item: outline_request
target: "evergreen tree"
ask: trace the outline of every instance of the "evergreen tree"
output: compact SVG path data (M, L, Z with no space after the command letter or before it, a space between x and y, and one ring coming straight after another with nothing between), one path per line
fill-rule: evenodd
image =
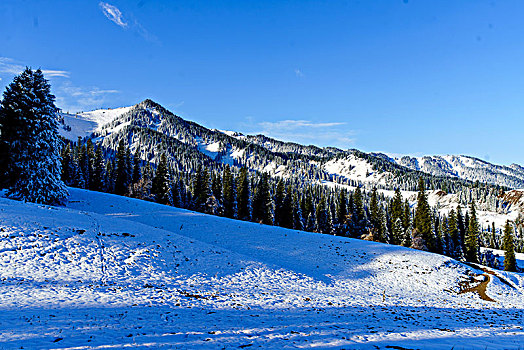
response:
M401 244L403 236L404 231L402 225L402 219L404 214L403 201L401 193L398 187L395 190L395 194L391 204L391 215L392 227L391 244ZM401 225L395 225L398 220Z
M135 152L133 158L133 169L131 182L134 184L138 183L141 178L141 166L140 149L138 148Z
M241 220L250 220L251 217L250 212L250 201L249 203L250 195L250 190L248 176L248 172L246 167L242 167L238 175L237 184L237 218Z
M351 218L352 218L351 227L353 232L352 235L354 237L358 237L362 236L365 232L365 215L363 203L362 194L360 187L357 187L354 192L353 197L353 203L354 207L353 212Z
M380 213L378 201L377 191L376 187L374 187L371 194L370 204L369 208L370 214L370 220L374 234L374 235L378 235L379 228L380 224Z
M419 179L419 191L417 199L417 206L415 212L414 222L414 226L416 233L417 237L423 241L418 243L417 247L426 247L427 250L431 251L435 251L435 246L432 238L432 224L430 208L426 198L425 189L425 185L421 176Z
M124 195L127 193L128 179L128 175L126 147L123 139L121 139L118 146L117 150L116 159L116 167L115 194L120 195Z
M468 228L466 233L465 244L466 249L465 252L465 259L470 262L477 263L479 262L479 247L478 243L479 231L479 225L477 220L474 202L471 202Z
M48 204L62 204L68 195L65 185L61 179L61 162L60 157L61 143L58 132L58 111L54 103L55 98L50 91L50 86L40 69L34 71L27 67L22 73L14 78L13 82L6 87L0 107L0 170L0 181L9 188L8 195L19 200Z
M169 204L170 200L169 195L170 193L169 178L166 155L163 153L160 158L154 177L152 181L151 189L151 193L156 201L161 204Z
M92 189L96 191L103 191L104 187L105 168L105 164L102 152L102 147L98 146L96 149L93 164Z
M284 193L285 189L284 187L284 183L282 179L280 179L277 185L274 198L275 206L275 212L274 217L275 225L282 226L282 221L285 220L284 217L285 215L283 205L284 207L284 198L285 194Z
M504 232L503 240L504 258L504 270L507 271L516 272L516 266L515 249L513 235L513 229L509 221L506 221Z
M271 212L271 201L269 189L269 177L267 173L263 173L255 192L253 197L252 212L252 217L253 221L269 225L273 223Z
M347 221L348 213L347 209L346 192L345 190L341 190L338 197L336 211L336 233L344 236L348 234L348 225Z
M402 224L404 232L403 234L403 238L401 244L406 247L410 247L412 243L412 237L411 216L411 211L409 203L407 199L406 198L404 205L404 209L402 219Z
M289 185L286 190L282 203L281 212L280 226L292 229L294 226L294 221L293 198L293 194L291 185Z
M329 233L329 227L328 216L326 208L326 200L324 196L322 196L322 197L317 205L315 212L316 223L315 224L315 231L321 233Z
M222 185L222 194L224 211L223 212L225 217L233 218L235 215L235 193L234 178L231 173L229 165L226 165L224 169Z

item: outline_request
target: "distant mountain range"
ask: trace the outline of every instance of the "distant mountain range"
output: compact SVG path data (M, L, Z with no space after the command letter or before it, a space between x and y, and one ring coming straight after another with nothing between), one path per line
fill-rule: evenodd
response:
M90 137L99 142L110 151L115 151L119 141L123 138L134 153L138 149L143 160L156 163L161 153L166 152L177 170L191 171L198 162L212 167L227 164L235 166L245 166L252 170L268 172L273 176L292 178L302 181L310 181L351 186L378 187L384 189L392 189L398 186L405 190L414 190L419 176L430 177L436 188L451 187L477 181L509 188L524 188L524 167L516 164L509 166L496 165L470 156L457 155L413 157L409 156L394 157L381 153L366 153L354 149L346 150L330 147L323 148L276 140L263 135L245 135L238 132L209 129L196 123L182 119L151 100L146 100L134 106L85 112L78 114L62 114L61 136L75 141L78 137Z

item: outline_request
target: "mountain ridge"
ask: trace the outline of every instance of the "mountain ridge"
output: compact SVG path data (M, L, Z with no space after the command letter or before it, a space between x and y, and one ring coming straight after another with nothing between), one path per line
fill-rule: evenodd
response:
M193 147L195 152L186 148L185 152L204 161L203 157L209 158L205 163L217 163L248 167L254 170L268 172L275 176L303 176L312 181L329 181L354 186L377 186L391 189L394 186L400 186L398 178L403 177L414 178L424 174L437 178L486 183L512 188L524 188L524 167L517 164L508 167L487 162L474 157L461 155L432 156L414 157L408 156L392 157L385 153L375 152L366 153L356 149L343 150L335 147L322 147L282 141L261 134L255 135L247 135L234 131L224 131L208 128L195 122L183 119L152 100L147 99L133 106L79 113L75 115L62 114L62 136L71 140L81 137L90 137L103 143L107 148L115 150L119 139L124 137L133 151L139 148L138 143L145 143L157 149L152 139L158 138L160 143L166 145L172 154L177 147ZM159 156L154 154L144 154L141 159L155 163ZM309 164L309 168L296 164L297 160ZM415 182L411 181L404 189L413 189ZM111 116L102 118L104 114Z

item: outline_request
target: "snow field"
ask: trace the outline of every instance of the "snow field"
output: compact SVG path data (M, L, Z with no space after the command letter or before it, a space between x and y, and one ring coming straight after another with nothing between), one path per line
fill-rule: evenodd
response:
M521 274L501 273L509 285L494 275L486 293L497 302L484 301L475 293L458 294L460 281L471 280L484 273L442 256L389 245L291 230L232 220L122 197L71 188L68 208L58 208L0 199L0 348L14 347L71 349L136 347L141 348L235 348L248 346L268 348L304 347L335 348L383 348L394 346L408 348L500 348L517 349L524 343L523 294L524 278Z

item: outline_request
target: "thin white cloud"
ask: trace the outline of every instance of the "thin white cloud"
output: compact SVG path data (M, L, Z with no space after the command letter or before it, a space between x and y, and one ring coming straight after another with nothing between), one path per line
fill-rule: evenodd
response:
M104 2L99 2L99 5L102 10L103 14L110 20L119 26L123 28L127 28L128 27L128 23L124 21L122 12L115 6L112 5Z
M300 143L306 145L312 144L323 147L328 146L337 147L345 149L349 148L355 141L353 137L356 133L348 127L347 123L343 122L317 122L306 120L293 120L290 119L273 122L266 121L264 122L254 123L253 120L248 124L243 125L243 129L249 134L262 134L280 140Z
M292 130L300 128L325 128L343 125L347 123L340 122L318 123L313 122L305 120L282 120L284 121L272 122L262 122L258 124L266 129L285 129L287 130L292 129Z
M24 66L21 65L16 63L13 59L5 57L0 57L0 73L15 75L20 73L24 70Z
M304 77L304 76L303 72L299 69L298 68L294 70L296 76L300 78L303 77Z
M61 70L42 70L44 76L49 77L62 77L69 78L70 74L69 72Z
M6 57L0 57L0 74L19 75L26 67L13 59ZM68 71L62 70L42 69L43 74L46 78L59 77L69 78L70 74Z
M57 85L55 90L56 100L56 106L65 111L74 112L78 112L100 108L104 106L114 94L118 94L120 91L112 89L101 89L97 87L81 87L73 85L71 82L67 81L58 85Z

